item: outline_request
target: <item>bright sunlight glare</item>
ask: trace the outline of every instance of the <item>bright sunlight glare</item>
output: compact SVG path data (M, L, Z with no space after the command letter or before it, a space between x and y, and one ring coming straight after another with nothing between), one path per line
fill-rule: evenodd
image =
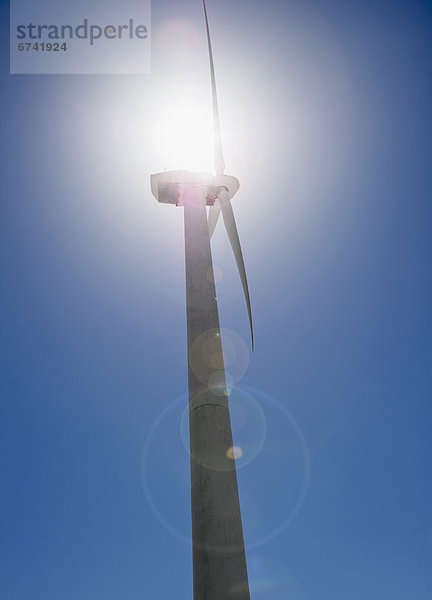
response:
M182 169L188 169L194 171L213 171L213 154L214 140L211 109L209 101L194 100L194 95L183 92L172 96L160 106L155 116L153 138L155 142L154 150L157 155L162 168L169 170Z

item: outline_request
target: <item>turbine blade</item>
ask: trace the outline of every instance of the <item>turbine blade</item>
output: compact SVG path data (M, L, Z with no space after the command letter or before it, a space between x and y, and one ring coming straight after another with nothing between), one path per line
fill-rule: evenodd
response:
M210 240L213 235L216 225L218 221L221 209L221 205L219 199L218 201L216 198L214 206L210 206L208 217L208 224Z
M225 170L225 164L223 154L222 146L220 125L218 105L216 85L215 73L212 48L209 25L206 5L205 0L203 0L203 5L205 17L209 56L212 88L213 114L214 125L215 147L215 167L216 175L223 175Z
M240 277L247 306L250 328L252 351L254 351L254 342L252 316L250 298L244 262L235 219L231 203L228 197L222 203L222 213L225 226L231 245L236 262Z

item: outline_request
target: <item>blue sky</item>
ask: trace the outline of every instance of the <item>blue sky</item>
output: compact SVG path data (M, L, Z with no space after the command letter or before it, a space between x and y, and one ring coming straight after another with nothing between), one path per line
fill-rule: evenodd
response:
M249 279L255 328L255 352L233 400L238 440L250 439L250 456L238 473L252 598L280 600L426 600L432 596L432 485L430 477L432 408L432 212L431 203L432 3L416 1L221 1L209 3L227 168L242 184L234 205ZM181 426L187 382L182 209L158 205L149 192L150 173L189 165L176 163L177 136L163 144L166 115L180 102L211 114L205 33L200 1L158 1L152 5L152 75L143 76L9 76L9 3L0 2L1 26L1 337L1 598L7 600L125 600L191 598L192 590L187 454ZM213 241L214 261L224 275L217 288L222 326L248 341L248 322L241 287L224 229L219 225ZM236 345L244 359L244 344Z

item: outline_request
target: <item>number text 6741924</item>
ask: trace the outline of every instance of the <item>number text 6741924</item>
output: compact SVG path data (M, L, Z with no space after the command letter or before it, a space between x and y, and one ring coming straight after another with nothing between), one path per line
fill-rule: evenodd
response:
M27 42L23 43L18 43L18 51L39 51L54 52L67 51L67 44L63 43L61 44L57 42L50 43L50 42L44 43L46 42Z

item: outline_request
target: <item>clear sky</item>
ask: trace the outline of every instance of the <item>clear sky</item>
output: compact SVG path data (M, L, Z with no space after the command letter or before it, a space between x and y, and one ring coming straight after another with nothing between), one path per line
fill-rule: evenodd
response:
M283 0L209 0L227 171L240 179L241 189L233 202L248 274L255 328L255 354L249 357L248 320L239 279L224 228L219 224L213 240L214 259L221 276L218 286L221 322L247 369L238 367L238 388L232 395L235 440L245 451L238 471L252 600L429 600L432 596L432 317L432 126L432 2L411 0ZM9 76L9 6L1 0L0 73L1 322L1 422L0 599L5 600L163 600L192 598L188 457L185 445L186 337L182 208L158 205L149 190L149 174L169 168L211 168L211 140L205 136L198 153L188 143L208 128L211 110L204 24L200 0L152 2L152 74L147 76Z

